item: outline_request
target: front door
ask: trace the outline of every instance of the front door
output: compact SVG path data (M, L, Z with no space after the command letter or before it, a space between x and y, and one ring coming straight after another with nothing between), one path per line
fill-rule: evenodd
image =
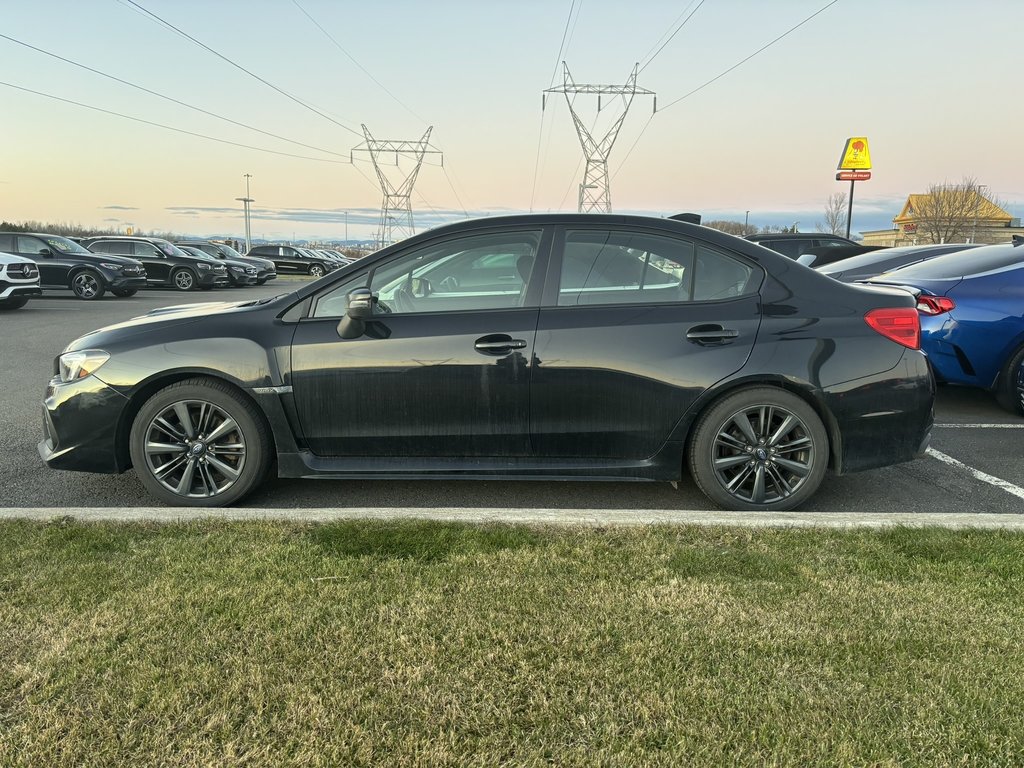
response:
M530 456L529 397L531 363L539 309L539 281L530 277L543 274L542 231L527 228L495 233L443 238L421 245L334 286L316 299L309 317L299 323L293 340L291 381L301 430L311 450L320 456L519 457ZM359 338L341 339L338 322L345 315L349 291L366 286L377 296L376 314ZM495 271L498 260L506 267Z
M34 260L38 266L40 274L40 285L51 287L68 287L69 260L61 258L61 252L51 247L45 241L30 235L18 235L15 253Z
M156 282L163 283L169 281L170 267L166 255L154 245L147 242L134 241L130 243L134 251L132 256L143 263L146 270L147 280L151 283Z
M531 398L533 445L539 456L635 459L650 458L665 444L675 426L696 398L713 384L740 369L750 354L760 321L759 285L763 276L759 268L692 240L671 235L614 229L581 227L558 233L538 328Z

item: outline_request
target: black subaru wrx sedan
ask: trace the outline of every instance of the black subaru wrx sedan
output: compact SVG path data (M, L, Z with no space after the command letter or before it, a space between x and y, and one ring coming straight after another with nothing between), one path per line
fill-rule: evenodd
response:
M932 423L933 382L919 344L920 325L914 299L907 291L841 284L761 246L708 229L674 220L609 215L529 215L462 222L419 234L288 293L267 300L171 307L78 338L57 358L44 401L44 436L38 452L52 468L113 473L133 468L153 495L168 504L214 506L237 502L264 480L274 458L281 477L680 480L686 470L711 500L728 509L786 510L809 500L829 468L840 474L908 461L925 451Z

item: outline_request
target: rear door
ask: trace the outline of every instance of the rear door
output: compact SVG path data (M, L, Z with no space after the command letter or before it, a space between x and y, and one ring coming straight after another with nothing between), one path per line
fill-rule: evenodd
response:
M663 446L677 422L705 389L743 367L750 353L760 322L759 288L764 276L759 267L725 251L669 233L614 227L578 227L560 229L556 234L538 327L531 392L532 445L538 455L546 457L593 457L635 459L651 457Z

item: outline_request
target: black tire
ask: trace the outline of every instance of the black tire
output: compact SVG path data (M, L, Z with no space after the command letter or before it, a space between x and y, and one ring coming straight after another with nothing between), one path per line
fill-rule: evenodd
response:
M757 387L738 391L713 404L699 418L690 440L687 458L692 478L702 492L717 505L729 510L782 511L799 506L813 495L824 478L829 458L828 436L820 418L812 407L796 395L775 387Z
M171 272L170 277L171 287L177 290L185 292L193 290L197 282L195 274L190 270L186 268L177 268Z
M70 288L77 298L88 301L97 300L103 297L106 291L106 287L100 275L90 269L86 269L75 273L71 278L69 285Z
M271 443L268 430L256 407L234 388L222 382L206 379L189 379L165 387L145 402L134 419L130 435L130 453L135 470L146 489L160 501L173 506L217 507L229 505L245 497L265 479L271 462ZM187 429L181 415L183 408L189 420ZM167 446L167 451L154 450L154 446Z
M316 263L309 266L308 271L309 275L315 278L321 277L326 273L326 269L322 264Z
M256 281L256 285L260 286L264 285L267 281L267 280L268 279L264 278L263 279L259 279Z
M0 310L15 310L23 307L29 302L29 297L19 296L15 296L7 299L0 300Z
M117 297L126 298L134 296L138 291L138 289L120 289L113 288L111 291L113 295Z
M1001 406L1011 412L1020 415L1024 415L1024 346L1021 346L1011 355L1003 369L1000 373L996 389L996 398Z

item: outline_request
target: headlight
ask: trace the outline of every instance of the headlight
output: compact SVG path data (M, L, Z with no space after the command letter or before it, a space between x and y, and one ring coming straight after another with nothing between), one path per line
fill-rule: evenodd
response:
M71 382L91 375L109 359L109 354L101 350L82 350L62 354L59 358L59 375L62 382Z
M197 263L197 267L202 270L208 270L211 268L209 264L203 263Z
M123 265L119 264L109 263L101 263L100 266L109 270L115 271L119 271L123 269Z

